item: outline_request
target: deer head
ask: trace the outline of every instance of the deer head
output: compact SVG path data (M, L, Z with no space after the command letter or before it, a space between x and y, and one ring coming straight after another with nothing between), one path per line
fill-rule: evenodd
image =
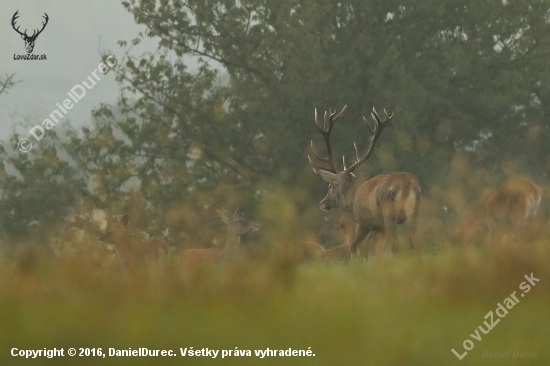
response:
M38 30L34 30L31 36L27 35L27 30L23 33L19 31L19 25L16 29L16 20L19 16L17 10L12 19L12 26L15 31L20 34L25 43L26 50L29 54L33 52L35 42L39 34L43 31L47 24L49 19L48 14L47 16L46 12L43 18L45 18L45 22L41 23L43 24L42 29Z
M116 242L120 237L124 235L129 219L128 215L124 215L120 221L120 223L116 223L111 225L107 232L97 239L101 242Z
M246 216L237 208L231 217L227 215L224 211L217 209L216 210L218 214L226 224L229 230L233 231L236 235L242 235L249 232L254 232L259 230L259 224L251 221L247 220Z

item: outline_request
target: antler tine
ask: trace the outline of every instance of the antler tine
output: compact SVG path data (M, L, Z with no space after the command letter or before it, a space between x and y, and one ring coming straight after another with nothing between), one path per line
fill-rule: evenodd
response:
M42 17L45 18L45 22L42 22L43 26L41 30L35 30L35 32L37 31L39 32L35 35L37 36L44 30L49 20L49 18L46 12L45 15ZM34 34L33 32L33 36L34 38Z
M317 127L320 128L318 118L317 108L315 108L314 111L314 116L315 122Z
M339 118L343 113L346 110L347 106L346 104L339 113L334 118L335 120ZM336 111L337 110L333 111L336 112Z
M377 125L383 125L384 127L390 122L393 117L393 112L392 115L390 116L389 117L385 109L384 110L385 117L384 120L381 120L375 108L374 106L372 111L371 114Z
M319 165L314 163L309 155L307 156L308 160L313 169L316 174L318 170L328 171L329 172L336 173L336 171L335 171L330 168L323 167Z
M311 148L317 159L323 162L328 162L328 159L326 158L321 157L317 152L314 146L313 140L311 140Z
M325 110L325 114L323 118L323 123L321 124L318 119L318 115L316 107L315 110L315 122L318 130L323 136L327 133L326 120L326 112Z
M328 172L337 173L333 158L332 150L330 142L330 136L332 129L336 122L338 118L342 115L345 110L347 105L342 108L340 112L330 110L325 112L323 118L323 124L320 123L318 116L317 110L315 107L315 121L317 129L321 133L324 138L327 149L327 157L325 158L321 157L316 150L314 146L313 141L311 141L311 148L316 158L320 161L329 165L329 168L319 166L313 163L311 158L308 154L308 159L310 163L313 167L314 171L319 170L330 171Z
M358 153L357 146L354 144L356 150L356 154L357 160L350 168L345 171L351 172L357 168L365 162L369 158L373 151L377 140L386 126L387 126L393 117L393 113L390 117L384 108L385 117L384 120L381 120L374 106L371 115L374 121L374 128L372 128L364 116L363 118L371 133L373 134L370 140L370 144L367 151L363 158L359 159L359 155Z
M358 150L356 143L354 143L354 145L356 156L356 161L360 160Z
M16 21L19 17L18 11L16 11L12 18L12 26L15 31L21 35L26 35L26 29L24 34L19 31L20 26L19 25L16 29Z
M368 120L363 116L363 120L365 123L367 127L371 133L374 133L374 131L370 124Z
M346 164L345 157L343 154L342 158L344 171L348 170L347 169Z

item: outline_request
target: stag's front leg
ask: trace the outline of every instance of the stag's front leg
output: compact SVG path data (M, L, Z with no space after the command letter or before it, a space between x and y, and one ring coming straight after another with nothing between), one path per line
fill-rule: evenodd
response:
M359 225L356 232L355 236L352 241L350 247L350 249L353 255L357 255L358 251L358 247L360 243L364 240L371 231L371 230L360 225Z

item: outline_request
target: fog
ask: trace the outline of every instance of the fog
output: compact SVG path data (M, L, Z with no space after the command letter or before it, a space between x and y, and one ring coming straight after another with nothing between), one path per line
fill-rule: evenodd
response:
M66 97L66 93L76 84L87 78L97 67L100 62L100 50L109 50L118 58L122 56L124 51L116 44L120 40L130 40L145 29L135 23L132 16L118 2L103 0L93 2L75 1L21 1L9 0L0 2L0 35L0 76L16 74L15 79L22 81L7 92L0 100L0 139L6 139L14 129L19 132L22 126L40 124ZM90 122L90 112L102 102L115 104L119 91L113 73L101 75L101 79L66 116L74 126L83 126ZM36 41L33 54L38 55L46 54L48 60L14 60L14 55L26 55L25 43L12 27L11 20L16 11L20 11L16 23L22 33L26 28L29 35L36 29L40 29L46 12L49 18L49 22ZM156 40L149 39L131 51L139 53L156 49Z

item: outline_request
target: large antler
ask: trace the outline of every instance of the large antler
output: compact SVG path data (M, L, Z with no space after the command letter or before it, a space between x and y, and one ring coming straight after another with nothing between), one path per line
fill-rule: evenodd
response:
M386 110L384 110L385 117L382 121L379 116L374 107L371 115L374 121L374 127L373 129L367 119L364 116L363 119L367 127L373 135L371 138L369 147L367 153L362 157L364 158L359 158L358 148L356 144L354 144L356 155L356 161L347 169L344 171L352 172L366 161L371 155L374 149L374 147L378 138L381 134L384 129L389 123L393 119L393 114L390 116L388 116Z
M330 108L328 114L325 110L322 126L318 119L317 109L315 109L315 121L318 131L323 135L327 149L327 158L324 158L319 155L315 149L312 139L311 143L311 148L316 158L320 161L325 163L329 165L329 168L323 167L314 163L308 154L308 160L315 170L321 170L328 171L333 173L337 173L334 163L330 141L330 136L332 129L338 118L342 115L345 110L347 106L346 104L338 114L336 114L336 110L332 111L331 112Z
M37 30L34 31L32 36L29 38L34 38L38 37L39 34L43 31L46 26L48 22L49 18L47 14L46 12L45 15L42 17L45 18L45 22L42 23L43 25L42 29L37 32Z
M42 29L38 30L34 30L32 36L28 36L27 34L27 30L23 33L22 34L19 30L19 25L16 29L16 20L19 16L17 10L16 12L12 18L12 26L14 30L27 39L36 39L41 32L43 31L47 24L49 20L47 13L42 17L45 18L45 22L41 23L43 24Z
M14 30L21 35L27 37L26 33L26 29L24 34L19 31L19 27L16 28L16 19L19 17L18 12L17 10L13 17L12 16L12 21L11 23Z
M43 31L47 24L49 20L49 18L47 14L46 12L45 15L42 17L45 18L45 22L43 22L43 26L41 30L37 33L37 36Z

